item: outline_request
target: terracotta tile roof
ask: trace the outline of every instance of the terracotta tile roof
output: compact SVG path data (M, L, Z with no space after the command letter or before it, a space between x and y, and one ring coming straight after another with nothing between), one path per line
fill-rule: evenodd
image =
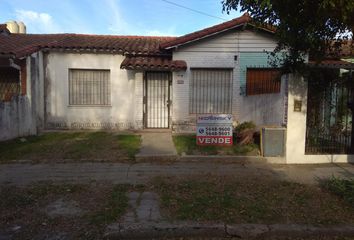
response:
M354 63L348 62L350 61L346 61L335 59L326 59L318 63L314 61L309 61L309 66L323 68L321 67L332 68L341 68L354 69Z
M7 24L0 24L0 34L1 34L5 33L6 35L10 34L10 32L7 27Z
M28 55L43 48L52 49L61 49L77 51L95 50L96 51L107 51L120 54L147 55L162 55L167 53L159 48L160 44L164 42L173 40L176 37L160 37L138 36L123 36L101 35L68 34L11 34L7 36L0 35L0 54L11 55L18 58Z
M350 57L354 58L354 41L352 40L348 40L350 41L346 41L342 46L341 52L340 53L340 57L344 57L345 58Z
M243 26L246 24L250 24L251 25L269 32L274 32L274 28L268 27L262 27L252 23L252 19L247 12L241 16L241 17L233 19L229 21L207 28L179 37L168 42L163 43L162 42L161 47L166 49L175 47L181 45L207 37L221 32Z
M123 61L121 64L121 69L138 70L171 70L173 71L184 70L188 67L187 66L186 62L181 60L173 60L169 57L147 56L138 57L132 56L127 56Z
M5 24L0 24L0 31L5 30L7 30L7 25Z
M337 43L333 41L332 46L333 44L332 48L327 50L325 54L325 58L326 60L331 59L335 59L350 58L354 58L354 44L353 40L347 40L343 41L340 49L339 49L333 46ZM309 58L310 58L309 61L315 61L314 54L311 52L310 51Z

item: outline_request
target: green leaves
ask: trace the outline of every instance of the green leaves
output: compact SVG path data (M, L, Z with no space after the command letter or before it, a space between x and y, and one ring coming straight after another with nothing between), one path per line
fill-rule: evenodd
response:
M352 33L354 26L354 1L336 0L314 0L316 1L302 0L297 1L289 0L223 0L223 10L229 13L232 10L238 10L248 12L255 22L260 22L277 26L275 34L278 40L278 46L275 51L289 50L289 55L284 63L284 67L292 71L296 71L300 69L303 64L303 55L310 52L312 58L317 61L325 58L328 54L332 54L332 57L340 57L341 46L345 39L352 38Z

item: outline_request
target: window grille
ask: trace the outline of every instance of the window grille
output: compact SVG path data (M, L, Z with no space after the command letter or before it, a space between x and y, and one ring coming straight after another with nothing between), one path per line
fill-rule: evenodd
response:
M13 96L17 96L19 95L21 90L20 85L20 74L18 70L14 68L0 68L0 101L10 101Z
M69 105L111 105L111 97L110 74L110 70L98 70L76 69L69 69Z
M232 113L232 69L191 69L190 94L190 113Z
M280 87L281 83L280 79L281 75L279 69L269 68L247 68L247 69L246 92L248 96L251 95L267 94L274 93L279 93L280 91Z

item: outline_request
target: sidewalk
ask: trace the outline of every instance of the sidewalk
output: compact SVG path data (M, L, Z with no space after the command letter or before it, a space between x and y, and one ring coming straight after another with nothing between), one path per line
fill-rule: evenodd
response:
M332 164L310 165L273 165L262 162L258 163L253 163L245 161L240 161L240 163L229 163L215 162L211 159L195 162L181 162L165 163L161 164L157 163L138 163L134 164L118 163L71 163L49 164L0 164L0 184L11 183L11 184L24 185L39 181L55 181L77 183L88 183L91 181L108 181L117 184L143 184L157 176L181 177L193 175L204 175L209 174L221 176L235 176L246 177L250 176L271 177L308 184L316 184L319 178L327 178L333 176L348 178L354 178L354 165L348 164Z
M164 159L173 160L177 159L177 152L174 145L172 138L171 131L167 132L160 132L156 133L152 132L142 132L141 135L142 142L141 144L141 148L138 154L135 156L137 160L145 159L153 160L157 160Z

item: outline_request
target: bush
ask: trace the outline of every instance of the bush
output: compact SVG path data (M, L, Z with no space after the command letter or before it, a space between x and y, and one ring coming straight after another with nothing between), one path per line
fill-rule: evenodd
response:
M240 133L242 131L246 129L255 129L256 127L256 125L251 121L247 121L249 122L244 122L236 126L234 130L236 133Z

